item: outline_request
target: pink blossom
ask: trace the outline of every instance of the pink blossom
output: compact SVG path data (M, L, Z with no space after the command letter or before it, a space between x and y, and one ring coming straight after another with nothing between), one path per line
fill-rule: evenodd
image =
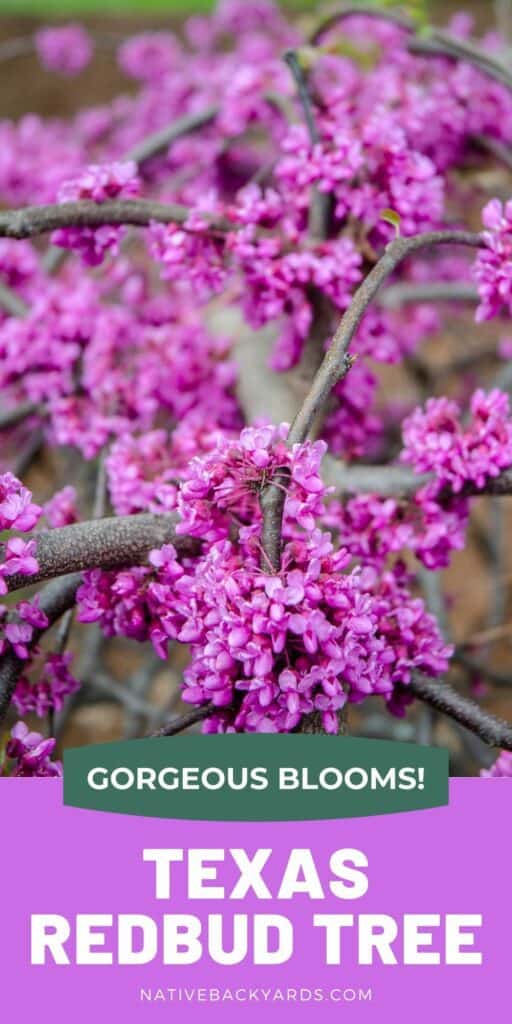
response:
M456 402L445 398L432 398L428 400L424 409L417 409L404 423L404 449L401 460L411 463L418 473L435 472L440 485L447 484L456 492L460 492L467 481L482 489L488 478L497 477L501 471L512 464L512 421L510 417L508 396L496 388L487 393L480 389L473 394L470 405L470 420L466 426L462 420L462 411Z
M505 309L512 310L512 201L508 201L505 205L498 199L493 199L484 208L482 215L485 230L482 237L486 245L478 251L474 266L474 273L480 298L480 303L476 315L477 322L491 319Z
M55 738L44 739L38 732L30 732L26 724L20 721L12 728L10 738L7 743L6 750L6 757L15 761L13 775L19 777L58 777L62 775L62 765L58 762L49 760L56 744Z
M512 753L508 751L502 751L490 769L481 771L479 776L487 778L508 778L512 777Z
M59 202L66 203L78 200L90 200L100 204L105 201L119 197L130 198L138 195L140 187L136 164L130 161L101 165L91 165L77 177L63 183L59 190L57 198ZM101 263L107 251L117 252L119 240L123 237L125 228L118 226L103 225L97 228L79 227L58 228L52 235L53 244L80 252L83 260L91 266Z
M35 36L36 47L43 66L50 71L55 71L68 76L72 76L80 72L89 64L93 50L91 37L83 27L77 24L70 24L64 26L52 28L45 28L38 31Z

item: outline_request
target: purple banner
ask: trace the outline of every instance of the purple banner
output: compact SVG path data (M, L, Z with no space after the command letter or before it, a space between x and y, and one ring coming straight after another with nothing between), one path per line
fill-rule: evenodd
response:
M108 814L63 807L61 781L12 779L0 783L0 806L4 825L0 857L2 886L1 1005L4 1020L47 1020L57 1024L121 1021L212 1020L301 1019L391 1021L423 1024L455 1018L470 1024L493 1018L507 1005L510 975L510 846L507 829L512 803L512 780L451 779L449 807L372 818L304 823L179 822ZM211 958L222 944L226 958L247 940L247 954L238 964L221 964ZM191 963L164 962L174 952ZM253 963L273 956L283 963Z

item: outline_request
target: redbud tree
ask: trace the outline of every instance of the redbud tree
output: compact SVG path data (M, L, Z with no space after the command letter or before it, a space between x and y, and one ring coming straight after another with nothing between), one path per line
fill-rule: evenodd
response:
M457 734L486 768L501 749L493 774L511 774L512 726L485 710L490 688L510 683L490 662L492 630L506 630L502 551L505 497L512 492L511 338L506 338L512 303L512 81L504 39L495 31L475 40L470 19L461 13L444 30L428 26L414 3L409 10L354 4L290 23L269 0L221 0L211 17L189 17L179 34L149 31L130 38L95 37L78 25L48 28L0 46L4 68L27 53L67 84L106 46L130 82L126 93L65 120L33 114L0 123L0 502L1 556L0 719L5 721L3 774L59 775L55 749L72 708L105 695L121 703L131 721L126 734L173 735L199 722L204 732L344 732L352 723L364 734L404 735L430 743L440 722ZM469 644L454 642L442 572L465 546L476 521L491 567L490 628ZM145 697L160 660L168 663L188 712L159 711ZM133 676L116 681L108 665L112 649L137 643L145 654ZM490 535L477 523L486 501L496 517Z

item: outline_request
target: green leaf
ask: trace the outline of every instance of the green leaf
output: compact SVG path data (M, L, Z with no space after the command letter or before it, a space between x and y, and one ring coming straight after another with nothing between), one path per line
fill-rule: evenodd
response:
M396 237L400 236L401 217L396 211L390 208L383 209L380 214L380 218L390 224L395 228Z

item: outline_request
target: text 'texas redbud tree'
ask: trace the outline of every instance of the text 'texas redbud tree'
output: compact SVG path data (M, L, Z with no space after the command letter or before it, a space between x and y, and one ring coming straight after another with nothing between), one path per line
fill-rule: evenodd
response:
M381 733L416 700L427 706L427 719L412 712L412 735L429 743L434 722L447 721L481 754L482 742L501 751L494 773L511 773L512 727L483 708L486 686L509 684L486 660L490 647L452 643L439 573L466 544L479 494L490 496L503 533L503 508L512 489L511 339L507 337L512 289L512 76L499 32L473 39L470 18L458 14L445 30L430 28L414 11L352 4L290 24L269 0L222 0L211 17L190 17L179 34L151 31L115 42L74 25L48 28L0 46L5 75L22 54L32 53L50 75L77 76L105 45L130 81L127 94L63 120L32 115L0 123L0 214L1 562L0 717L9 721L1 770L8 775L55 775L61 770L53 752L69 711L87 692L120 701L132 719L128 735L160 723L159 735L171 735L201 720L204 732L343 732L350 704L362 705L357 727L365 733L364 706L376 708ZM160 659L168 659L190 711L158 722L158 709L144 697ZM138 641L149 654L132 679L118 682L108 672L109 647L97 637ZM441 371L431 363L449 327L459 340ZM497 586L503 572L498 548L479 526ZM49 462L62 477L48 494ZM488 625L503 629L504 607L496 620L494 603Z

